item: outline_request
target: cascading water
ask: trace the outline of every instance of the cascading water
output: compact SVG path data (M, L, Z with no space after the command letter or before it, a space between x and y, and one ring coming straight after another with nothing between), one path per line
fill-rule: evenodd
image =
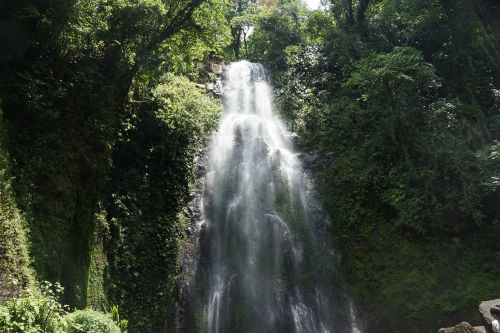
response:
M212 333L263 332L360 332L353 321L352 306L335 277L335 256L317 233L324 221L308 190L307 179L297 154L293 152L288 133L273 111L272 91L262 65L241 61L230 65L225 69L224 98L224 111L219 130L214 137L208 163L205 188L204 216L206 223L204 246L205 258L199 265L198 290L203 289L201 301L197 301L199 314L193 315L194 320L201 323L189 325L200 331Z

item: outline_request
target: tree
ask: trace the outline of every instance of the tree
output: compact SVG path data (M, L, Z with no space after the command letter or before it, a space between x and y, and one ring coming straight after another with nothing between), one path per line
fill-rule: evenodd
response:
M232 0L232 8L226 12L226 18L230 23L230 27L232 40L230 46L235 59L240 59L241 43L243 42L246 54L248 55L248 51L246 43L250 29L252 25L252 16L256 9L256 0Z
M204 29L223 14L223 0L149 0L127 1L116 0L70 1L54 0L34 1L26 0L7 7L7 13L2 13L2 19L11 23L28 41L13 55L2 52L0 92L5 116L9 124L9 142L16 172L14 185L21 209L28 213L28 222L33 233L31 240L35 268L40 276L53 281L61 281L65 287L65 302L73 306L85 306L87 299L89 256L96 224L95 217L110 168L113 149L128 111L128 101L131 89L139 74L156 66L171 40L189 31L193 38L206 38Z
M361 0L357 1L357 5L351 0L331 0L332 9L335 16L340 19L343 19L347 27L352 28L356 28L362 31L365 27L365 23L366 13L369 7L373 0Z

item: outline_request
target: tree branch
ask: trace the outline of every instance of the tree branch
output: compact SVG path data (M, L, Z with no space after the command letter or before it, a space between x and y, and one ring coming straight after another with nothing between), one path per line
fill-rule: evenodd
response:
M194 22L192 19L192 15L197 8L203 4L206 0L191 0L184 8L178 10L174 17L170 21L168 25L162 29L162 31L154 37L145 45L141 49L138 53L135 60L140 66L150 53L160 44L172 36L176 33L189 26L193 26Z

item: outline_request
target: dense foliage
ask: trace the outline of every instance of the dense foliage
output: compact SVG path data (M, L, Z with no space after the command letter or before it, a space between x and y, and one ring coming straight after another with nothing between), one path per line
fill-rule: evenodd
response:
M6 305L0 306L0 331L7 333L19 333L23 332L34 333L57 333L64 332L68 326L64 317L67 309L58 301L63 288L59 285L53 285L46 282L41 284L39 290L27 288L22 293L18 299L14 298L9 300Z
M157 332L161 330L167 310L175 298L174 291L177 268L177 258L178 248L186 227L182 222L181 212L187 203L189 183L192 175L194 157L209 132L214 129L220 110L219 102L207 95L198 87L184 78L168 75L162 77L154 89L138 88L133 102L141 111L131 121L131 127L123 132L114 152L114 162L105 203L105 207L110 224L110 247L109 254L111 278L110 297L114 303L121 305L133 328L138 326L141 332L146 331Z
M0 305L0 332L5 333L127 333L127 320L120 320L118 309L115 305L112 309L111 315L89 309L83 310L79 310L69 313L67 306L63 306L60 302L60 300L63 289L59 284L53 285L48 282L44 282L36 289L26 288L20 294L18 298L12 298L4 305Z
M229 25L226 18L227 2L218 0L150 0L128 1L116 0L36 1L2 2L0 17L0 97L3 111L1 133L1 212L0 302L11 296L15 296L27 285L30 278L28 248L38 278L61 283L64 287L63 301L71 307L105 309L115 300L131 320L130 331L157 332L163 325L176 271L178 239L183 231L181 211L186 200L193 156L206 133L212 128L220 107L199 84L216 76L210 72L210 60L218 58L229 42ZM86 320L83 312L74 320ZM25 238L25 228L29 233L29 242ZM9 288L13 281L20 286ZM198 85L187 80L198 80Z
M193 175L193 159L203 145L207 134L215 128L221 104L206 91L204 83L217 77L212 65L243 57L263 62L273 74L283 118L299 136L300 149L328 155L313 172L324 205L332 219L332 238L336 238L347 283L369 332L423 332L473 315L479 300L497 297L500 201L500 7L495 0L328 0L322 9L310 10L298 0L74 0L0 1L0 117L0 305L0 323L14 332L24 330L51 332L65 329L95 331L124 329L115 312L112 316L86 310L67 315L60 303L35 282L34 276L64 285L63 303L72 307L105 310L116 303L129 321L130 332L156 332L173 327L168 312L174 302L179 245L185 233L183 213ZM53 315L41 324L39 314L48 309Z
M308 11L294 1L276 1L254 17L255 32L249 40L250 56L264 62L273 70L282 112L290 127L299 134L302 149L336 157L324 160L321 167L313 170L325 205L334 223L332 229L344 258L343 265L352 292L360 306L368 331L423 332L465 318L475 320L474 311L480 300L498 297L495 278L500 272L494 263L499 247L497 239L500 224L497 151L499 134L500 98L498 87L500 75L498 46L500 7L493 1L434 1L381 0L377 1L331 1L324 10Z
M113 320L111 316L103 313L88 309L83 310L78 310L74 312L67 315L65 319L66 319L68 328L68 333L116 333L125 332L125 330L122 331L118 325Z

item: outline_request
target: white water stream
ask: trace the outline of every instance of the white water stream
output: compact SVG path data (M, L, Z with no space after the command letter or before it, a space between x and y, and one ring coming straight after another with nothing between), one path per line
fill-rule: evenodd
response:
M293 151L288 132L273 110L273 97L266 71L261 65L242 61L230 65L225 69L224 92L224 111L219 130L214 137L209 158L206 184L205 217L207 221L207 256L205 286L207 291L203 316L205 321L202 330L210 333L265 332L279 333L332 332L359 332L350 302L335 279L335 256L317 236L317 225L323 223L322 218L314 218L312 200L307 189L307 179L297 154Z

